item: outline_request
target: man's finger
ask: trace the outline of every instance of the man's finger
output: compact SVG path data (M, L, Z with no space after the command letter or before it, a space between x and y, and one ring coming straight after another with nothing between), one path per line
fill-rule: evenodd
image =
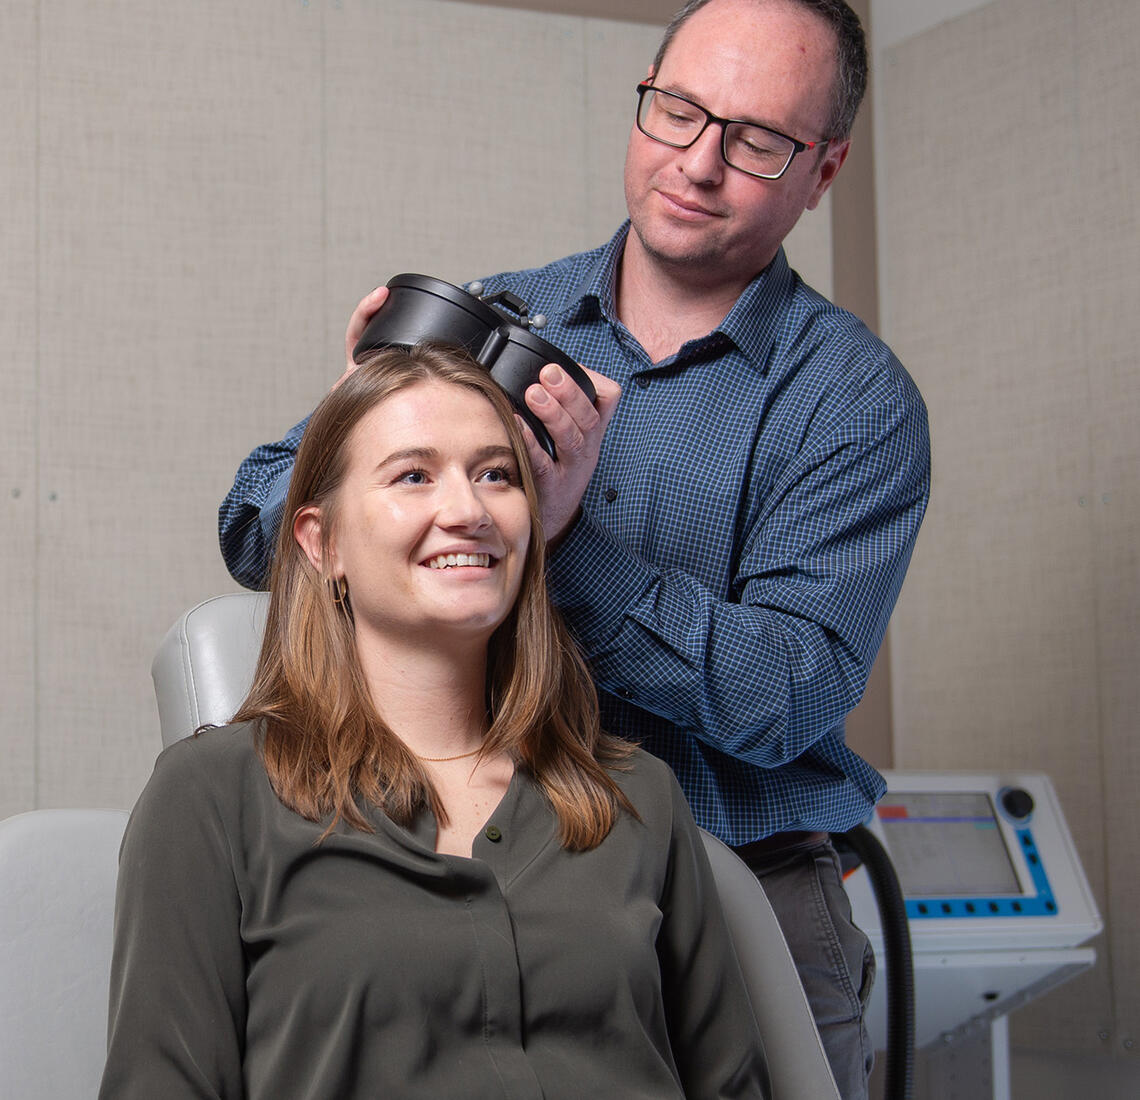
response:
M550 473L553 463L549 455L539 443L532 429L523 417L516 413L516 420L522 432L532 468L535 474L536 480L540 482Z
M572 400L572 396L561 391L554 392L543 383L532 384L525 393L527 405L543 424L552 439L559 454L575 453L581 449L589 431L598 425L598 415L581 390L571 382L585 406ZM574 406L577 416L568 411L567 405Z
M354 349L370 320L387 298L389 292L387 286L379 286L363 298L352 313L347 326L345 338L346 366L349 373L355 365L352 355Z

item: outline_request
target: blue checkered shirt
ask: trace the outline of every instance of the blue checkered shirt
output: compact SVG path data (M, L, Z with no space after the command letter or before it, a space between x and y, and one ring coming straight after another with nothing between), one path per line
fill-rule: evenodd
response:
M487 293L508 288L549 319L542 335L577 360L614 378L624 389L578 520L549 562L550 591L589 660L600 691L604 726L669 762L681 782L698 823L734 846L785 830L844 830L864 819L885 789L880 775L844 744L844 717L860 698L902 582L928 498L930 461L926 411L918 390L889 349L856 318L815 293L789 268L783 252L752 282L716 330L655 364L617 317L614 285L628 224L606 246L536 269L484 279ZM235 579L251 588L262 585L303 421L280 442L256 449L242 465L219 516L222 553Z

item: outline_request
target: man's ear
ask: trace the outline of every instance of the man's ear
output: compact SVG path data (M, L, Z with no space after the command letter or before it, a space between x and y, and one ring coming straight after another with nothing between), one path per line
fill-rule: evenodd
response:
M295 540L305 553L311 563L318 573L323 572L322 567L324 557L322 516L319 507L315 505L308 505L298 510L293 519L293 535Z
M850 149L850 138L839 143L829 144L819 165L819 179L806 205L806 210L814 210L834 180L846 158Z

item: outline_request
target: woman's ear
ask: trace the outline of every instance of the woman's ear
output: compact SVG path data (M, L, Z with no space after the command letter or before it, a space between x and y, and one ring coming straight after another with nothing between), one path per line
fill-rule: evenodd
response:
M308 505L298 510L293 520L293 535L295 540L305 553L313 567L319 573L323 572L322 566L324 557L322 517L318 505Z

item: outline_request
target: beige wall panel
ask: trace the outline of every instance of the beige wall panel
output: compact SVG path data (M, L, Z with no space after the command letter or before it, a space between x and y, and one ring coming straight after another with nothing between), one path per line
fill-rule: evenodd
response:
M826 195L815 210L805 212L785 241L785 250L790 264L811 287L830 298L833 292L832 217L832 204L830 195Z
M576 15L601 16L611 20L636 20L662 26L670 19L680 4L677 0L462 0L469 3L488 3L498 6Z
M320 122L320 12L299 4L204 2L191 5L154 5L141 0L89 4L46 0L41 5L43 56L40 79L41 351L39 442L43 504L40 547L39 648L40 705L38 801L43 805L131 804L148 773L159 742L148 667L159 638L184 606L229 586L215 544L216 508L239 459L254 442L276 436L297 410L300 396L313 400L312 364L323 357Z
M1098 676L1105 763L1103 801L1105 847L1109 874L1107 888L1113 1019L1108 1042L1114 1053L1130 1053L1136 1075L1140 1079L1140 916L1140 881L1134 871L1140 846L1140 619L1140 312L1136 307L1140 286L1140 151L1137 141L1120 140L1120 125L1136 119L1140 80L1136 73L1135 46L1140 39L1140 6L1130 0L1103 0L1078 6L1074 50L1078 91L1076 115L1082 162L1093 167L1081 179L1080 222L1086 245L1079 252L1084 326L1081 365L1088 375L1094 415L1090 425L1094 464L1086 503L1093 517L1098 549L1094 572L1097 580Z
M1119 745L1135 735L1135 692L1136 632L1136 467L1135 307L1137 279L1134 193L1119 184L1136 179L1135 151L1113 152L1109 134L1129 113L1140 87L1126 55L1135 39L1135 5L1082 5L1072 0L1002 0L890 49L880 80L885 91L886 283L888 338L913 372L930 406L934 454L933 501L893 625L892 671L896 766L959 769L1035 768L1049 772L1056 783L1087 872L1114 931L1101 952L1121 937L1133 947L1107 957L1096 974L1018 1014L1014 1034L1018 1044L1090 1052L1107 1049L1097 1035L1124 1007L1119 988L1121 963L1135 988L1136 900L1132 865L1104 845L1112 773L1130 786L1110 812L1121 837L1136 838L1136 753ZM1050 120L1051 141L1072 152L1075 165L1116 164L1121 177L1105 188L1101 172L1042 170L1042 119ZM1117 80L1120 109L1104 111L1106 83ZM1109 130L1094 140L1085 113L1100 114ZM1099 241L1090 220L1090 205L1105 225ZM1114 900L1121 889L1133 896L1129 908ZM1109 29L1093 43L1090 25ZM1124 651L1106 661L1106 646Z
M1107 437L1118 442L1121 452L1132 454L1131 470L1099 479L1094 505L1098 512L1098 532L1107 549L1098 559L1098 609L1102 623L1098 636L1101 654L1099 677L1104 735L1103 811L1105 852L1108 869L1107 896L1108 939L1113 1017L1106 1022L1112 1050L1135 1053L1140 1045L1140 884L1135 869L1140 843L1140 815L1137 792L1140 788L1140 602L1140 492L1136 472L1140 467L1135 433L1140 414L1133 399L1131 423L1125 428L1121 425ZM1134 394L1140 387L1133 362L1131 390ZM1134 346L1140 347L1140 333L1133 332ZM1130 323L1136 328L1134 311Z
M635 90L637 83L646 77L664 26L614 22L605 18L586 21L583 73L574 80L572 87L580 95L583 109L581 122L585 129L585 234L583 247L598 246L608 239L627 215L624 197L623 170L628 136L633 125L637 99Z
M1129 1100L1140 1095L1140 1066L1135 1059L1093 1059L1052 1052L1029 1052L1014 1049L1011 1053L1011 1077L1016 1086L1013 1096L1040 1100Z
M0 561L5 579L4 611L0 618L0 818L35 807L35 653L34 636L36 559L35 521L38 504L35 456L37 353L36 340L37 283L36 150L38 31L35 6L10 4L0 7L0 100L6 107L0 115L0 208L0 256L5 257L0 267L0 375Z
M584 135L580 98L565 91L578 88L584 63L583 20L434 0L391 0L385 3L349 3L327 13L327 187L330 325L342 328L350 308L363 292L401 271L423 272L457 282L500 270L535 265L585 245Z
M1030 193L995 185L980 191L962 186L960 162L978 149L1003 148L991 163L997 181L1003 165L1021 165L1038 143L1029 126L1051 81L1039 59L1053 44L1037 19L1029 42L1002 66L991 65L975 51L1001 53L1000 42L1022 30L1000 24L996 5L891 52L887 74L888 180L891 341L923 390L930 409L934 451L933 499L897 619L939 659L911 669L898 691L898 766L968 767L1031 764L1046 737L1071 744L1071 720L1092 715L1093 624L1088 612L1095 583L1086 569L1072 576L1071 561L1089 559L1093 538L1088 511L1080 507L1090 463L1088 379L1070 367L1079 354L1079 328L1072 313L1073 280L1056 277L1070 244L1063 233L1065 201L1056 177L1036 180ZM962 24L976 21L982 28L975 36Z

